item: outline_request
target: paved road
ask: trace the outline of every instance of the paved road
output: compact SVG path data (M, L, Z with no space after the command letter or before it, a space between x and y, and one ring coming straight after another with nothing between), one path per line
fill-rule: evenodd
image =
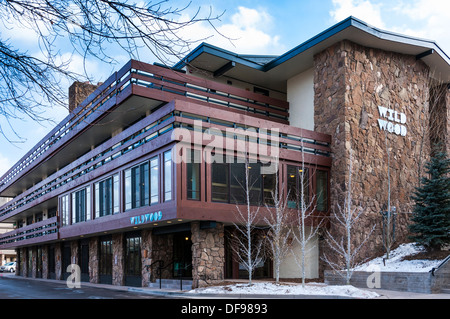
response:
M0 274L0 299L157 299L165 297L145 294L141 294L138 292L132 292L128 291L85 286L81 282L81 288L68 288L64 281L56 283L53 281L45 281L17 278L12 274Z

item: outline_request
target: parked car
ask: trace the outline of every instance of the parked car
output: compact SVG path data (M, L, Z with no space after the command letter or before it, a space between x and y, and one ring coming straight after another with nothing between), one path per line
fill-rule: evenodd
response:
M16 270L16 262L8 262L10 263L6 263L6 264L1 266L0 268L0 272L15 272Z

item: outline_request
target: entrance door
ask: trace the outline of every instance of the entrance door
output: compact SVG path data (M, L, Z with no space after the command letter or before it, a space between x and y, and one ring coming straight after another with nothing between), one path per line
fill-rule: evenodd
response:
M100 241L99 275L99 279L100 283L105 284L112 284L112 272L113 258L112 243L112 239L109 235L109 237L103 238Z
M181 232L179 233L175 233L173 239L173 255L174 265L173 269L174 271L173 276L177 278L178 277L192 278L192 242L190 238L192 233L188 232Z
M56 272L55 253L55 248L53 245L49 247L48 258L48 273L49 279L55 279L56 277Z
M126 255L125 264L125 286L131 286L142 287L142 274L141 251L141 238L140 234L133 233L135 234L127 234L126 239L125 246L126 244L125 251Z
M79 260L79 264L81 273L80 280L83 282L89 282L89 246L88 241L82 241L80 245L78 260Z
M64 245L62 251L62 274L63 280L65 280L72 274L68 272L67 271L68 266L71 264L71 248L69 243L65 244Z

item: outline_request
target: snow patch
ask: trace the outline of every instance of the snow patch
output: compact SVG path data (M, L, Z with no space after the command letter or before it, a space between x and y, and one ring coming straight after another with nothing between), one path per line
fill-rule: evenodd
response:
M263 282L256 282L251 285L245 284L238 284L223 286L216 286L196 289L189 291L190 293L219 294L256 294L279 295L308 295L341 296L365 299L374 298L379 296L377 293L360 289L349 285L337 286L330 286L318 283L312 283L306 284L304 288L299 284L279 284Z
M368 271L372 272L375 270L383 272L429 272L433 267L437 267L442 260L402 260L404 257L417 254L425 250L422 246L419 246L414 243L401 244L397 249L391 251L390 258L383 262L384 256L376 258L353 269L355 271Z

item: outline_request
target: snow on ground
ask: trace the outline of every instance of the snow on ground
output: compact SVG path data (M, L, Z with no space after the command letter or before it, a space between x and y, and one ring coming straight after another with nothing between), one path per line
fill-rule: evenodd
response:
M372 271L399 272L429 272L433 267L437 267L441 261L439 260L402 260L403 257L416 254L424 251L424 248L413 243L401 244L397 249L391 251L389 260L382 261L385 255L374 259L353 269L355 271L367 271L374 272Z
M356 288L350 285L338 286L330 286L318 283L307 283L303 289L302 284L277 284L270 282L254 282L250 287L247 283L243 283L224 286L215 286L191 290L190 293L224 294L257 294L280 295L315 295L342 296L365 299L374 298L379 296L377 293Z
M339 286L330 286L320 283L307 283L304 288L299 284L292 284L284 283L278 285L272 282L255 282L250 286L246 283L240 283L232 285L220 286L215 286L191 290L190 293L227 294L248 294L301 295L315 295L342 296L365 299L379 297L377 293L357 288L349 285ZM434 267L438 266L441 260L401 260L406 256L416 254L423 251L424 249L415 245L414 243L409 243L401 245L390 253L390 259L383 262L383 257L376 258L354 269L356 271L388 271L411 272L428 272Z

